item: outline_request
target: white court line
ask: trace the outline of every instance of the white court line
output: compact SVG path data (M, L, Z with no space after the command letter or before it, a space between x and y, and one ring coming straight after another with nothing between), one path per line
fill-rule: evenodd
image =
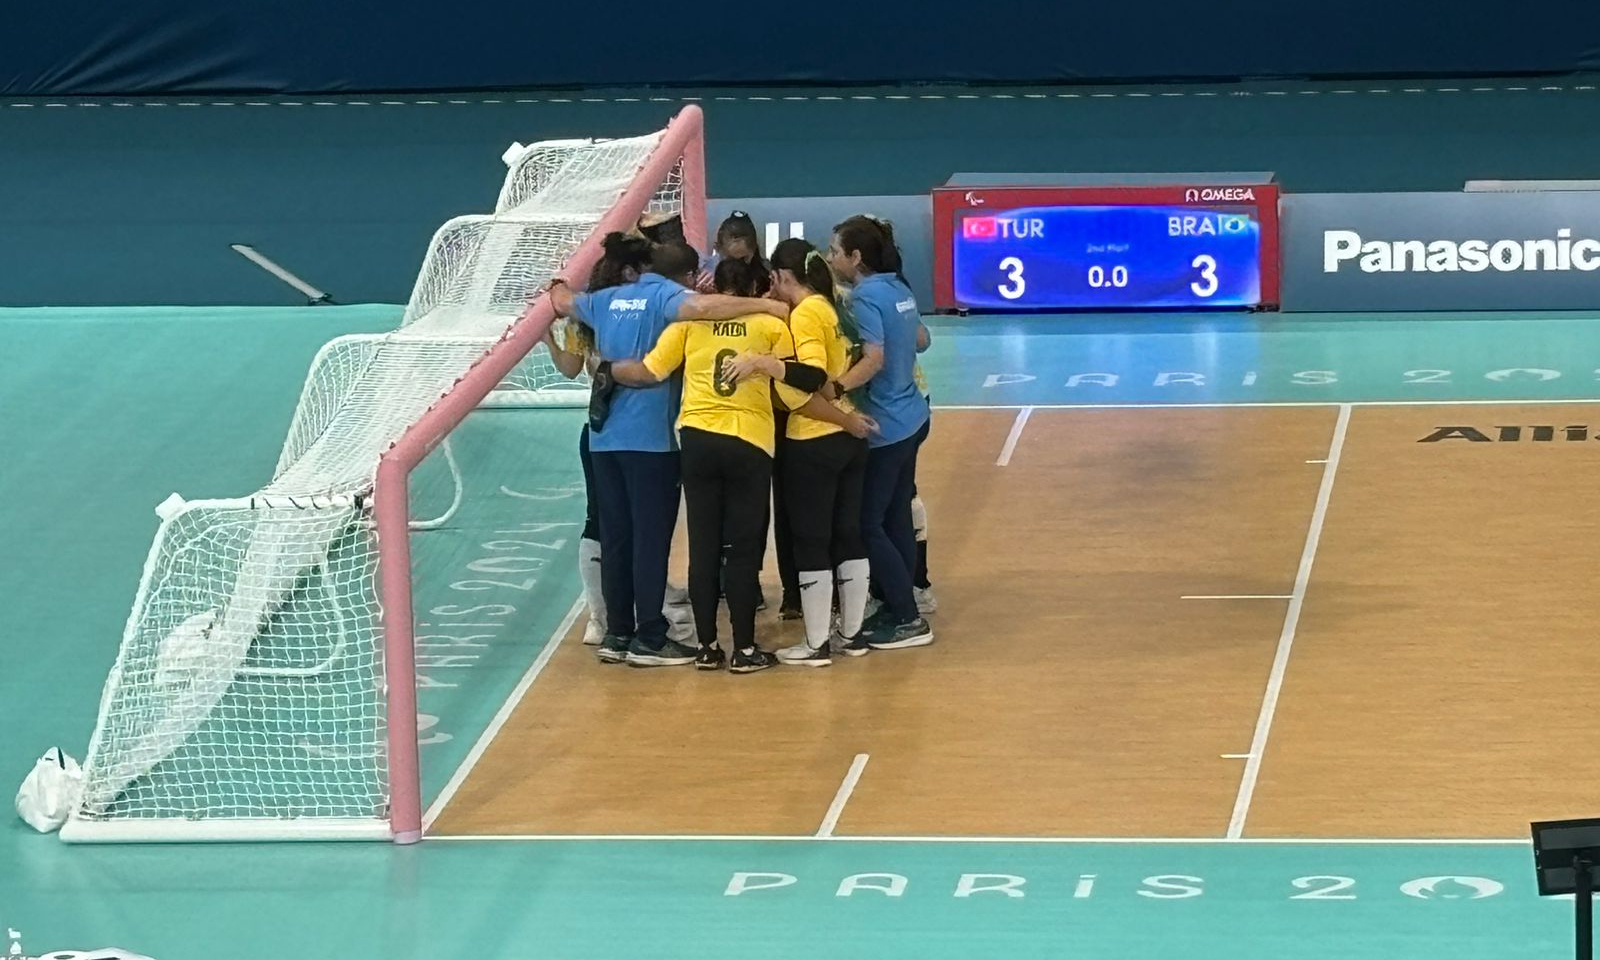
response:
M1087 93L1057 92L1054 97L1072 99L1086 96L1099 99L1149 98L1154 94L1144 91L1092 91ZM5 107L25 109L40 106L58 108L72 107L91 108L102 106L98 102L8 101ZM1017 95L1006 93L960 93L951 98L962 100L1014 100ZM1219 90L1184 91L1159 91L1154 97L1218 97ZM1290 91L1281 89L1259 91L1241 90L1226 91L1230 97L1249 98L1258 94L1265 96L1286 96ZM577 103L641 103L640 97L582 97ZM1474 92L1525 92L1533 88L1525 86L1481 86L1470 88ZM1407 94L1450 93L1462 92L1460 87L1404 88ZM1388 88L1355 89L1342 88L1326 91L1335 94L1385 94L1393 92ZM435 99L381 100L380 105L440 105ZM1571 86L1540 86L1539 91L1595 91L1596 85L1583 84ZM479 104L495 105L507 102L502 99L463 100L448 99L443 104L460 106ZM773 97L747 94L742 96L715 98L731 102L770 102ZM302 102L280 100L249 102L250 106L300 106ZM922 95L914 98L906 95L883 95L885 99L902 101L914 99L925 100L946 99L939 95ZM649 97L650 102L699 102L702 97L682 96L677 98ZM572 99L551 97L546 99L517 99L511 102L522 104L546 102L573 103ZM179 105L224 107L238 105L243 101L216 101L207 103L184 103ZM338 102L353 106L372 106L372 101L349 100ZM1297 89L1292 92L1302 95L1316 95L1325 91L1316 89ZM813 99L838 102L844 97L818 94ZM1029 99L1047 99L1051 94L1025 93L1023 97ZM877 96L851 96L850 100L877 100ZM145 106L164 107L168 102L148 102ZM796 96L781 98L785 100L803 100L808 98ZM327 102L317 102L318 106L335 105ZM114 103L113 106L133 106L127 103Z
M581 596L573 605L512 693L501 707L440 793L426 811L423 822L423 830L425 835L466 779L491 742L502 728L570 630L585 606Z
M1285 600L1292 599L1292 595L1183 595L1179 599L1190 600Z
M1010 432L996 461L996 466L1004 467L1009 464L1021 435L1034 408L1029 405L1021 408L1013 424Z
M511 834L480 834L476 835L439 835L429 837L429 841L484 842L530 841L535 842L706 842L869 844L914 843L919 844L994 844L1221 845L1399 845L1532 846L1529 838L1242 838L1232 840L1215 837L1145 838L1141 837L1039 837L873 836L822 837L797 835L731 835Z
M1178 409L1340 407L1470 406L1497 405L1599 404L1600 397L1580 397L1576 398L1532 398L1433 400L1326 401L1265 401L1168 403L988 404L933 404L933 410L1021 410Z
M1278 701L1328 507L1351 415L1351 404L1341 404L1339 409L1320 486L1301 557L1290 601L1288 605L1249 752L1227 831L1227 839L1238 841L1242 836Z
M853 791L859 780L869 759L869 755L864 753L856 755L829 808L815 836L819 839L833 838L833 832Z

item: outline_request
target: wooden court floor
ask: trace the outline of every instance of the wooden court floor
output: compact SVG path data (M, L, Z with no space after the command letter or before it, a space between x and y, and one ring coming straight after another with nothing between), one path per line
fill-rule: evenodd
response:
M1600 786L1600 767L1589 761L1600 721L1583 703L1600 661L1592 627L1600 522L1589 501L1600 466L1600 404L938 410L918 476L930 515L930 562L940 605L934 646L746 676L604 666L578 641L582 622L567 636L434 825L439 834L815 835L858 754L869 758L832 830L833 836L1463 838L1525 836L1528 820L1585 815L1573 802ZM800 636L767 612L761 639L772 648ZM767 564L768 597L777 599L775 564Z

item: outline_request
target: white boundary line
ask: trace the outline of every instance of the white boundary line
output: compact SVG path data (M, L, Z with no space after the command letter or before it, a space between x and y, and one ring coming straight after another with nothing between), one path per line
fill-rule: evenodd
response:
M869 755L864 753L856 755L829 808L816 834L818 839L830 839L842 813L869 760Z
M1024 406L1019 411L1001 451L996 461L996 466L1003 467L1008 465L1034 408L1030 406Z
M1393 95L1396 91L1392 87L1332 88L1321 86L1296 85L1292 88L1244 89L1242 85L1220 82L1188 84L1201 89L1163 90L1106 90L1088 85L1073 92L1053 92L1053 98L1146 99L1153 96L1213 98L1224 95L1240 99L1262 96L1341 94ZM953 87L967 92L913 97L903 93L889 93L888 89L907 89L894 86L875 88L886 92L849 95L848 101L964 100L1050 100L1052 93L1037 90L1055 91L1062 85L1043 83L1033 85L1034 92L994 92L988 87ZM641 103L642 96L563 97L551 94L540 97L481 99L444 99L443 105L555 104L582 103ZM1469 87L1471 92L1517 93L1588 92L1598 89L1594 84L1542 84L1534 86L1530 84ZM305 102L283 99L264 101L178 101L165 98L138 101L146 106L223 107L236 105L298 107ZM16 98L0 102L11 108L96 108L109 101L68 100L61 98ZM833 90L841 92L857 88L822 87L809 89L806 95L778 96L784 101L844 101L847 97L812 91ZM770 93L735 96L712 96L714 100L733 102L768 102L791 87L769 87ZM1402 94L1461 93L1461 86L1431 86L1399 88ZM348 99L313 101L314 106L372 106L372 100ZM415 105L441 106L439 99L379 100L382 106ZM699 102L705 97L681 95L673 97L648 96L650 102ZM135 105L125 100L112 102L112 106L122 107ZM1145 84L1152 88L1171 85Z
M1251 745L1227 831L1227 839L1238 841L1242 836L1288 663L1334 484L1351 415L1351 404L1340 404L1327 458L1292 592L1262 702Z
M478 842L526 841L537 842L710 842L866 844L1003 844L1056 845L1066 844L1163 845L1400 845L1531 846L1530 838L1242 838L1234 840L1214 837L1143 838L1135 837L966 837L944 836L868 836L822 837L797 835L603 835L599 834L541 835L486 834L482 835L438 835L429 837L429 841Z
M1309 401L1247 401L1243 402L1056 404L934 404L931 409L958 411L1015 410L1186 409L1301 407L1380 407L1403 406L1450 406L1592 404L1600 403L1600 397L1586 398L1526 398L1447 400Z
M1183 595L1179 599L1190 600L1286 600L1293 599L1293 595Z
M517 707L528 690L549 661L562 641L570 631L585 606L581 596L573 605L511 694L496 714L440 793L426 811L423 821L423 831L425 835L467 778L492 741Z

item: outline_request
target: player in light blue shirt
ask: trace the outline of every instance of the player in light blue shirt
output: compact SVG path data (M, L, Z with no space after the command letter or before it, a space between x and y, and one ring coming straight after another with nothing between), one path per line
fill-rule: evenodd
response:
M618 388L591 404L590 439L601 536L602 591L607 609L607 634L596 655L602 660L644 667L692 664L700 651L669 639L662 610L671 542L677 518L680 471L675 427L682 383L674 378L644 389ZM642 238L613 232L604 239L605 257L615 263L624 284L579 295L560 277L551 283L550 298L557 315L576 318L592 328L600 364L596 384L609 383L609 362L647 355L667 325L676 321L733 319L751 313L787 314L787 306L777 301L691 293L683 284L692 278L699 256L685 244L653 244Z
M871 437L862 507L862 533L867 542L874 586L883 593L884 605L862 630L862 642L872 649L896 649L926 645L934 640L930 625L919 613L913 588L917 551L911 504L914 494L917 451L929 432L929 403L917 384L915 372L921 317L915 298L901 275L901 259L888 224L860 215L836 225L829 252L830 268L853 285L852 306L863 357L832 385L836 392L863 388L864 412L879 424L879 433Z

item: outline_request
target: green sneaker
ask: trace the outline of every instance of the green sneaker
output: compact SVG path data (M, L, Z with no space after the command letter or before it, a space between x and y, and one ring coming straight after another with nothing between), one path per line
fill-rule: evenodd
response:
M932 643L934 638L933 632L927 621L920 616L910 621L899 624L893 624L887 620L882 622L872 631L863 631L868 647L878 650L890 650L924 646Z
M627 651L626 660L631 667L679 666L695 663L699 655L699 648L668 639L658 648L652 649L636 638Z
M600 661L607 663L621 663L627 660L629 648L633 641L633 637L625 635L607 634L603 639L595 654Z

